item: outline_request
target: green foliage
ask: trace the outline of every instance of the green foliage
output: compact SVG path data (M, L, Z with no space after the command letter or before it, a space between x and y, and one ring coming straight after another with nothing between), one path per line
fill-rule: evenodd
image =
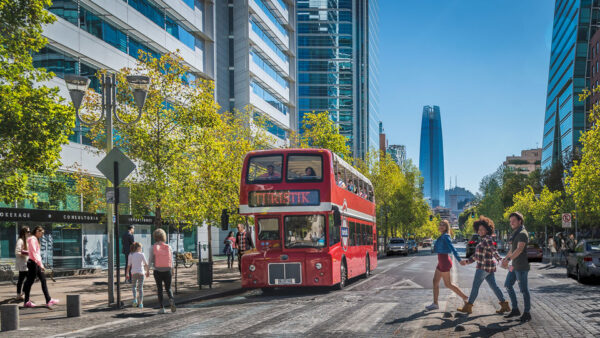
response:
M329 112L313 113L305 113L302 120L302 132L300 136L294 135L291 142L293 146L299 146L303 148L307 147L328 149L347 160L351 153L350 149L348 146L346 137L339 133L339 127L331 120Z
M514 195L513 201L513 205L507 208L504 213L504 218L507 223L511 212L519 212L523 214L525 223L530 230L539 231L543 230L545 226L551 227L555 226L560 227L562 222L562 213L574 213L573 205L562 191L551 191L548 187L544 187L538 197L530 185L523 190Z
M36 52L48 42L41 34L44 25L51 23L56 19L43 8L51 4L50 0L0 0L0 199L7 203L18 199L33 198L26 191L28 179L34 174L50 174L58 168L60 150L62 145L68 142L67 138L74 126L74 112L63 104L63 100L58 94L58 89L39 85L38 83L51 79L53 74L32 66L32 52Z

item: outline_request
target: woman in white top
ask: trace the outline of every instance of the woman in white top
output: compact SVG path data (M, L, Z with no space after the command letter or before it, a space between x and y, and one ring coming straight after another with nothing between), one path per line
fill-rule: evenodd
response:
M132 284L133 300L133 307L143 308L143 286L145 277L149 277L149 265L142 251L142 245L138 242L134 242L131 246L128 258L128 264L126 268L126 277L128 277Z
M24 300L24 295L22 292L22 287L28 272L27 263L28 257L27 238L30 234L30 229L26 226L21 228L15 249L15 266L19 274L17 285L17 300Z

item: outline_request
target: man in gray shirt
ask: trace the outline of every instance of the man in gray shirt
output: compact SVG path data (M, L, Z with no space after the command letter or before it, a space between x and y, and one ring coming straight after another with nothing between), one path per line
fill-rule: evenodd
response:
M515 317L521 315L518 306L516 294L513 285L518 281L520 290L523 295L524 305L523 315L519 318L521 322L526 322L531 320L530 309L530 295L528 287L528 273L530 269L526 249L529 239L528 233L523 224L523 216L518 211L510 214L509 218L511 227L513 231L509 239L511 243L511 249L501 263L503 268L508 268L508 263L512 260L512 267L508 273L506 278L505 285L512 304L512 310L505 318Z

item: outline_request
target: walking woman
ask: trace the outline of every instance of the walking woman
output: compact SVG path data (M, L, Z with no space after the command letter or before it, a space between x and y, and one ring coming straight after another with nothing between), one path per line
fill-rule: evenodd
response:
M486 281L499 300L501 308L495 312L499 314L510 311L509 303L505 299L495 280L496 264L502 260L495 247L491 236L494 232L495 225L492 220L484 216L480 216L479 220L474 222L473 227L480 237L480 240L475 249L475 253L471 257L466 260L461 262L461 266L477 262L475 274L469 299L465 303L463 307L458 309L458 311L470 314L474 303L478 295L479 289L484 280Z
M150 265L154 267L153 274L157 287L158 299L160 307L159 314L164 314L165 312L163 301L163 284L168 296L171 312L175 312L176 310L173 294L171 289L173 258L172 250L168 244L166 244L166 234L164 230L159 228L154 231L153 236L156 243L154 244L150 254Z
M224 241L225 246L224 249L224 253L226 254L227 258L227 264L229 269L232 269L233 267L235 248L235 237L233 231L230 231L228 235Z
M438 224L438 229L441 234L436 241L433 250L433 252L438 254L438 264L435 271L433 281L433 303L425 308L429 311L439 309L438 301L440 280L443 279L445 286L454 292L466 302L468 297L451 281L450 271L452 267L452 259L450 255L451 252L460 263L461 259L458 253L454 247L451 240L451 228L449 223L447 220L443 220Z
M36 306L33 302L30 301L30 294L31 288L35 281L36 276L40 281L45 298L47 307L51 309L53 305L58 304L59 300L51 298L48 291L45 275L45 269L42 262L39 239L44 235L44 230L42 226L36 226L33 231L33 234L27 238L28 257L27 266L28 270L27 277L24 287L25 298L24 299L25 304L23 305L27 308L32 308Z
M17 295L16 299L20 301L24 299L24 295L22 291L23 284L27 275L27 261L28 257L27 244L27 238L29 237L30 231L29 227L25 226L21 228L19 233L19 237L16 244L15 251L15 267L19 273L17 285Z

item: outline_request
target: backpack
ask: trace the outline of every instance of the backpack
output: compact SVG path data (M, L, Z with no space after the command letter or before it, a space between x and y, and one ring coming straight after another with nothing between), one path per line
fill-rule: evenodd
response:
M163 242L162 244L158 243L154 244L153 248L154 262L154 267L167 268L172 268L172 254L169 245Z

